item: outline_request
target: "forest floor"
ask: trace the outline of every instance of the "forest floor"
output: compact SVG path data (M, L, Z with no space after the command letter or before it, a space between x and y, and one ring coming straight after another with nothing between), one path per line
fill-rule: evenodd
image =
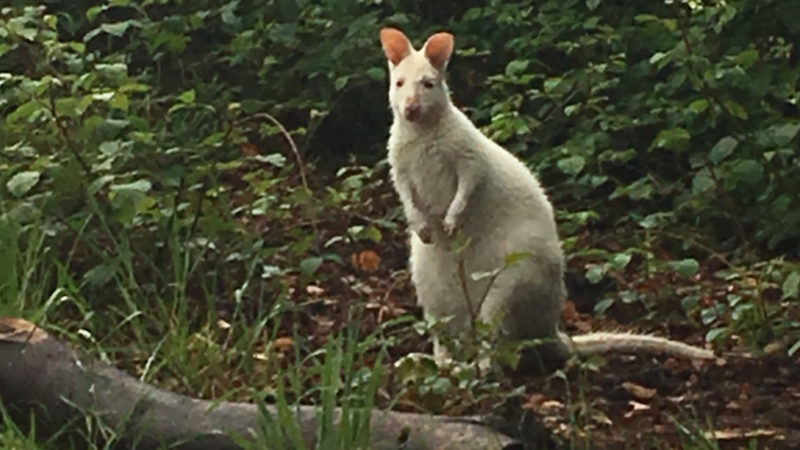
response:
M597 365L573 363L562 373L548 377L514 381L513 387L524 386L524 408L553 435L553 447L591 448L800 448L800 358L787 356L786 347L779 347L766 354L751 356L733 333L716 361L699 363L662 356L606 354ZM307 324L309 335L329 331L323 324L345 322L354 297L367 298L366 315L362 321L362 331L368 333L379 323L409 312L422 316L414 301L414 292L405 272L407 253L404 231L399 228L395 234L384 234L383 239L372 247L368 245L341 257L350 260L350 266L326 279L333 281L305 288L327 301L319 303ZM568 289L578 300L568 302L563 315L567 332L573 334L602 330L632 330L650 332L696 345L704 341L705 330L699 324L689 324L679 308L661 308L649 312L641 305L618 302L601 318L592 313L593 302L584 299L603 295L602 289L580 281L585 261L572 257L567 276ZM673 289L692 282L702 285L703 301L709 303L720 298L733 287L711 275L719 266L719 260L701 261L701 271L692 281L682 280L668 273L643 276L634 269L616 280L617 285L635 285L637 289L672 290L671 304L680 304ZM405 341L401 347L389 350L395 360L410 352L431 352L430 344L422 337ZM376 214L375 208L383 210L392 195L384 186L366 201L362 217ZM400 409L425 412L426 408L418 398L400 402ZM455 411L481 414L486 412L474 406L435 411L444 414ZM581 240L602 240L608 236L589 236ZM786 316L799 314L796 306Z

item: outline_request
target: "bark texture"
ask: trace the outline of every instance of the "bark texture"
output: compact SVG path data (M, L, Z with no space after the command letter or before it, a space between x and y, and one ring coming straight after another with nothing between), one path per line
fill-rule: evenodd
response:
M24 421L34 412L38 432L51 433L61 429L72 420L79 420L84 411L93 413L114 429L124 429L123 433L137 449L157 448L162 445L184 449L239 449L230 434L252 439L258 427L258 407L253 404L199 400L150 386L111 366L86 356L28 321L8 317L0 319L0 398L7 409ZM514 449L523 448L518 442L488 426L482 417L457 418L373 410L371 448L380 449L398 448L407 449ZM314 447L317 428L314 406L300 406L297 418L304 440L310 448Z

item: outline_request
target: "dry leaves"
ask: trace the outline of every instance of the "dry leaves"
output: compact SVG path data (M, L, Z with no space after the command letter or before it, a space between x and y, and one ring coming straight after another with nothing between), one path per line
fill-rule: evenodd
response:
M656 395L657 391L654 389L645 387L632 382L627 381L622 383L623 388L633 395L636 399L645 401L652 399Z
M375 251L369 250L363 251L351 254L351 262L353 266L360 270L372 273L378 270L381 260L380 256Z

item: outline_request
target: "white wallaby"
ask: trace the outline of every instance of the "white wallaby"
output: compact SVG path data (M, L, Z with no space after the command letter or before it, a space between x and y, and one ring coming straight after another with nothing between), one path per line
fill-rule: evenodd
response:
M501 335L512 340L549 339L552 343L538 349L539 358L561 364L573 353L590 354L609 350L663 352L688 358L707 359L715 357L710 351L658 337L628 333L593 333L570 338L559 330L560 316L566 294L563 282L564 259L551 204L535 176L519 159L487 137L451 102L445 80L445 70L454 48L454 35L444 32L431 35L418 52L400 30L385 27L380 34L383 49L388 59L390 77L389 100L394 117L388 144L392 180L401 200L410 230L410 268L419 303L426 313L438 318L451 317L446 327L449 333L462 336L470 329L473 316L486 323L497 323ZM508 254L526 252L532 255L500 272L492 282L490 278L472 279L471 273L491 271L504 266ZM458 230L470 239L468 247L457 254L451 250L450 239ZM440 361L448 353L434 336L434 357Z

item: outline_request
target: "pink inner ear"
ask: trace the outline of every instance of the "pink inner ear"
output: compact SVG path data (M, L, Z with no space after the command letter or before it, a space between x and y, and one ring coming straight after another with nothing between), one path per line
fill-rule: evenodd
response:
M443 69L452 54L454 46L454 38L452 34L443 32L432 35L425 44L425 55L429 60L433 66L440 70Z
M392 64L395 65L399 64L410 52L410 43L406 36L399 30L392 28L383 28L380 33L380 37L383 49L387 57Z

